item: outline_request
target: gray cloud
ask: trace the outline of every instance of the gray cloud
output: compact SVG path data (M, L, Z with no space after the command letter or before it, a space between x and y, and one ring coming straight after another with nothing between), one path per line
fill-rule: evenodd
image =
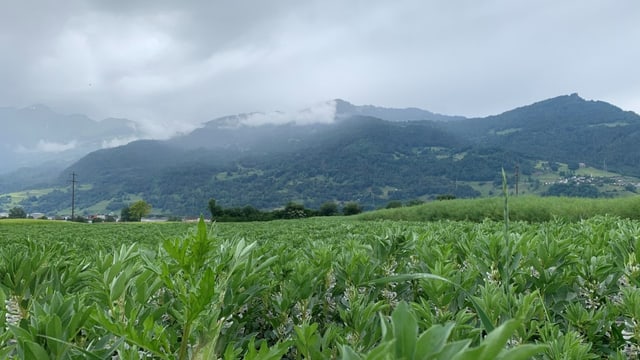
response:
M577 92L587 98L604 100L640 113L640 72L635 70L640 60L640 27L636 26L640 3L634 0L609 1L585 0L524 2L503 0L403 1L247 1L140 1L26 0L4 3L0 12L0 106L25 106L41 102L63 112L80 112L96 118L125 117L139 122L150 135L165 136L174 131L186 131L201 122L227 114L280 110L291 113L306 106L339 97L360 104L400 107L416 106L439 113L478 116L492 114L556 95Z
M18 146L16 150L17 153L58 153L74 149L77 145L77 141L73 140L67 143L63 143L51 142L46 140L40 139L34 148L29 148L22 146Z
M257 126L267 124L283 124L292 123L300 125L315 124L321 123L326 124L334 122L336 113L336 103L334 100L315 104L303 110L292 112L273 111L269 112L258 112L247 114L243 114L237 118L238 121L236 125Z

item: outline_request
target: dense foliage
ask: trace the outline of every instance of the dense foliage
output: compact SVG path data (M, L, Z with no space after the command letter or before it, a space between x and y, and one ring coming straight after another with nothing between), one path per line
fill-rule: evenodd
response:
M325 202L318 210L305 208L302 204L291 202L287 203L284 207L269 211L260 210L250 206L240 207L224 208L216 203L216 199L210 199L208 203L209 211L212 220L218 222L237 222L260 221L269 221L283 219L297 219L320 216L334 216L339 214L339 208L337 203L333 202ZM347 216L357 214L361 212L360 205L354 202L346 203L342 208L342 214Z
M9 218L15 218L13 219L21 218L25 218L28 216L27 215L24 209L20 207L15 207L11 209L10 208L8 215Z
M158 359L179 358L269 359L290 358L414 358L525 359L538 352L543 359L622 358L639 350L640 266L635 254L640 244L640 223L605 216L571 223L560 220L531 224L520 222L356 222L336 217L264 223L217 224L208 232L205 225L173 224L86 224L28 220L2 220L0 226L0 296L5 304L0 317L0 357L28 359L109 359L116 354L122 359L137 359L145 355Z
M569 183L565 184L555 184L551 185L543 195L548 196L562 196L575 197L596 198L601 196L596 186L588 184L576 184Z
M152 206L143 200L138 200L132 204L128 205L121 209L120 220L124 222L135 221L139 222L143 217L147 215L151 212Z
M86 175L83 181L93 184L91 189L78 191L78 203L82 208L110 198L109 210L119 210L126 201L120 194L138 194L158 209L181 215L196 215L206 211L207 204L201 200L214 196L224 207L243 207L249 205L259 209L274 209L290 201L299 202L310 208L317 208L326 201L357 202L369 209L393 199L404 200L450 192L461 198L479 196L478 192L463 184L456 184L454 180L476 179L492 181L496 178L496 169L514 162L517 157L499 152L468 153L469 159L458 161L452 156L458 151L452 147L463 146L457 139L438 130L431 123L421 122L397 124L370 118L355 118L317 130L319 134L296 133L297 139L283 145L278 135L274 139L281 149L275 151L276 144L260 144L270 150L239 151L231 149L200 149L196 151L180 149L157 142L140 142L118 149L94 152L73 166L73 171ZM42 196L38 205L64 200L67 194L53 193ZM280 131L287 133L289 128L283 127Z
M84 181L92 184L91 188L77 190L77 206L84 209L109 198L107 210L118 211L129 202L126 194L135 194L145 199L157 209L180 215L195 215L208 212L205 200L214 196L222 206L237 208L249 205L261 210L276 208L290 201L300 202L309 208L319 208L325 201L358 202L365 209L374 209L392 200L404 201L421 197L435 197L441 194L452 194L459 198L477 197L481 194L461 181L479 180L490 182L500 179L496 170L504 166L511 169L515 163L520 163L523 172L531 173L533 166L531 161L496 149L477 151L470 149L462 160L455 158L456 150L448 148L431 149L424 138L405 139L407 146L388 152L398 139L392 138L379 142L376 138L384 136L387 129L379 128L380 134L360 134L365 138L354 143L310 149L294 154L259 155L245 156L234 161L222 163L215 161L184 161L154 168L154 160L141 159L139 166L120 162L121 157L101 159L95 153L74 170L85 175ZM23 207L48 211L68 202L71 194L64 191L55 191L22 203ZM149 150L147 157L163 157ZM87 162L96 163L85 167Z
M510 198L510 217L514 220L533 222L543 222L558 219L568 221L578 221L601 215L608 215L628 219L640 220L640 196L621 198L592 199L584 198L553 197L520 196ZM502 198L493 197L493 198L469 199L455 199L444 201L438 201L411 207L389 209L366 213L359 215L359 219L372 220L396 220L429 221L447 220L462 221L474 221L478 222L488 220L498 221L504 217L504 206Z

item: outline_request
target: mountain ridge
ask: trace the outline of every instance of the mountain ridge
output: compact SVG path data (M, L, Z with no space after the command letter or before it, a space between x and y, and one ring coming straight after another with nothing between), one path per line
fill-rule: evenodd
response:
M0 121L3 125L3 130L0 134L1 151L0 156L0 173L6 173L24 167L37 165L54 161L62 163L71 163L90 152L101 148L124 143L141 137L142 135L135 122L126 119L110 118L97 121L80 114L62 115L43 105L34 105L26 108L16 108L4 107L0 108Z
M375 117L383 120L392 121L413 121L418 120L441 121L452 121L466 119L465 117L439 114L426 110L414 107L404 108L388 108L371 105L355 105L341 99L334 99L336 106L336 118L344 118L356 115Z
M484 118L454 117L451 121L414 119L414 110L400 109L408 118L393 121L360 115L341 116L347 110L335 111L333 122L319 123L293 122L225 127L225 118L214 119L188 134L165 141L137 141L124 146L92 152L60 174L59 183L71 172L79 173L92 187L90 192L83 193L82 206L89 207L100 201L109 201L108 210L115 211L128 202L128 196L145 197L158 211L179 214L196 214L206 211L206 199L215 198L224 206L253 206L265 209L277 207L291 200L314 207L325 201L359 201L369 208L390 200L428 199L447 192L461 198L479 196L482 184L500 182L500 169L505 168L510 174L517 165L522 176L530 177L542 162L552 167L557 163L598 165L605 161L609 169L640 177L639 154L631 144L640 140L640 116L602 101L588 101L574 94L548 99ZM53 196L44 195L41 203L54 203Z

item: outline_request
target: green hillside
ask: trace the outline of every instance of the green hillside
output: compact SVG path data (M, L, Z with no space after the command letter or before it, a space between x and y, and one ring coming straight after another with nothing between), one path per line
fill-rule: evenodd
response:
M250 126L242 123L239 117L216 120L189 134L167 141L137 141L121 147L93 152L62 172L57 179L40 187L59 190L22 200L19 204L31 211L58 212L69 207L69 173L76 172L80 184L91 185L91 189L77 191L76 204L83 211L116 212L134 199L146 199L158 214L196 215L207 212L207 199L214 198L224 207L252 206L259 209L275 209L293 200L315 209L328 200L341 203L356 201L365 209L381 208L391 201L431 200L447 193L459 199L498 195L501 187L501 168L506 170L513 193L530 194L553 196L616 197L633 195L638 187L640 152L632 145L640 134L640 116L603 102L587 101L574 94L543 101L494 116L477 119L448 118L444 121L397 121L399 115L420 116L415 110L387 112L374 108L368 110L387 116L394 115L393 122L365 116L338 117L330 124L298 125L294 124Z
M605 102L584 100L576 94L572 94L542 101L532 105L512 110L499 115L480 119L469 119L456 122L441 123L444 128L483 147L498 147L505 150L525 154L549 161L573 164L583 163L596 168L604 168L627 175L640 176L640 154L637 150L637 145L640 141L640 115L626 111Z

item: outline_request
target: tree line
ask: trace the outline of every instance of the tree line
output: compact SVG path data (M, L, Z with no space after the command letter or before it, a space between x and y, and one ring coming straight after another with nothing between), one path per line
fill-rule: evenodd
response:
M222 206L218 205L215 199L211 198L208 202L208 209L213 221L224 222L264 221L283 219L294 219L318 216L354 215L362 212L361 206L356 202L346 202L341 209L337 202L328 201L322 204L317 210L306 208L301 204L294 202L287 203L283 208L270 211L262 211L251 206L223 208Z

